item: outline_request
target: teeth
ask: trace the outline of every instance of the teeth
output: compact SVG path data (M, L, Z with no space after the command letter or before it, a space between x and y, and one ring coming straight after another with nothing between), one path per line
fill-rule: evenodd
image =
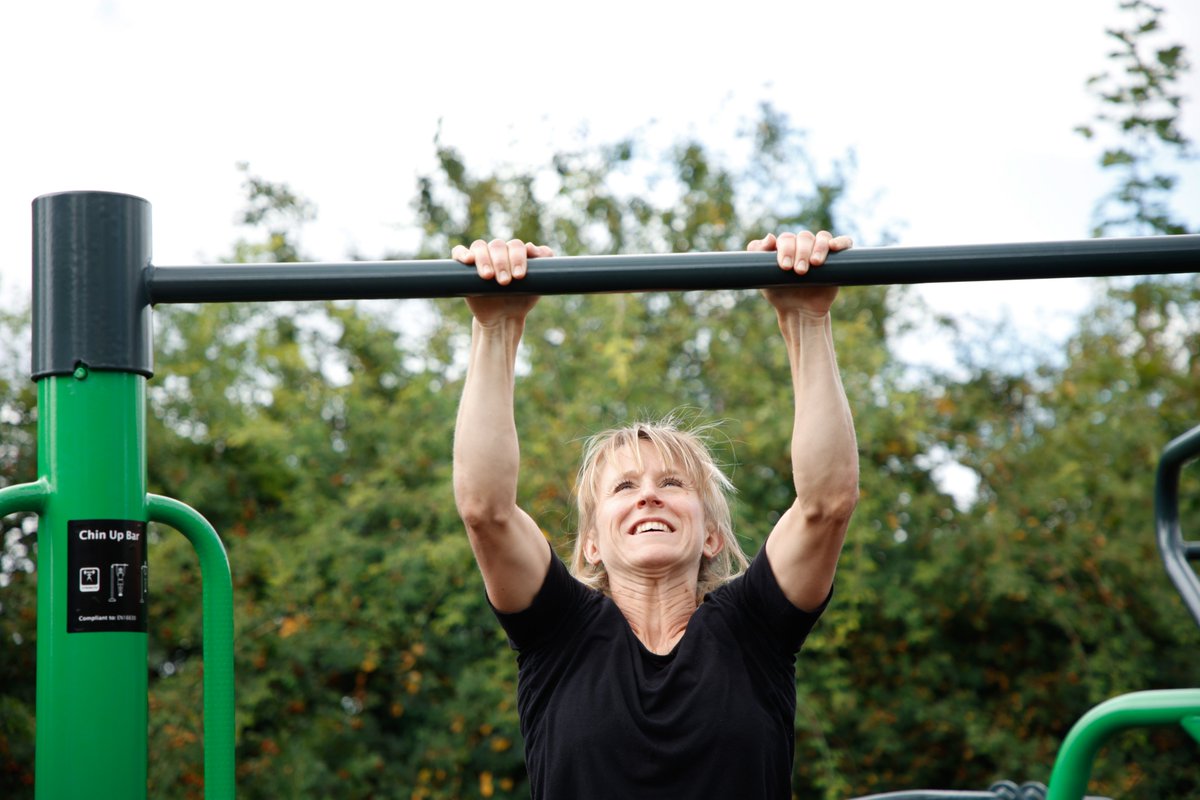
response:
M650 531L654 531L665 532L669 529L663 523L655 521L647 521L637 525L634 532L638 534Z

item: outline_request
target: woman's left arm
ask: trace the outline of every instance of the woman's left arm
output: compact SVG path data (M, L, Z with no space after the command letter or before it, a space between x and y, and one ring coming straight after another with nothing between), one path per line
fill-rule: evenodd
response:
M791 453L796 499L775 525L766 543L767 556L780 587L793 605L804 610L815 610L828 596L848 526L858 499L858 450L851 412L840 377L833 345L830 310L839 288L835 286L802 286L764 290L764 295L776 311L789 358L795 405ZM780 268L802 274L823 264L828 253L851 248L852 240L824 232L810 233L772 235L749 243L748 250L775 251Z

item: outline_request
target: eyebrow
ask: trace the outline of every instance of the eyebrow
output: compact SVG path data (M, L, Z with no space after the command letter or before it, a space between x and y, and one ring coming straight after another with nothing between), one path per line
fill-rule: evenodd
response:
M654 474L654 478L671 477L679 477L688 478L686 471L681 468L671 468L660 470ZM635 467L620 473L616 476L616 480L624 480L641 476L642 470Z

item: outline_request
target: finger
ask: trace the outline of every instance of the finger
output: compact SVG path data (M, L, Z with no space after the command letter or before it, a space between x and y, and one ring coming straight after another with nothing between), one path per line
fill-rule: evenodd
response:
M495 271L487 243L481 239L477 239L472 244L470 249L479 277L489 280L495 277Z
M512 269L512 275L513 279L519 279L525 276L526 270L526 260L527 256L525 243L517 239L510 239L507 243L507 249L509 261Z
M814 266L821 266L825 261L830 249L830 243L833 237L828 231L822 230L815 234L812 251L809 261Z
M776 241L777 247L777 262L781 269L790 270L794 269L797 247L797 238L795 234L789 233L784 233L779 235Z
M544 245L535 245L531 243L526 243L526 254L528 258L551 257L554 255L552 248Z
M507 285L511 280L511 265L509 261L509 251L507 243L500 239L494 239L487 243L487 247L495 272L496 281L501 285Z
M830 252L836 252L853 248L853 241L850 236L842 235L833 238L830 242Z
M793 270L796 274L801 275L807 273L811 262L811 257L815 241L815 236L809 231L801 231L796 237L796 243L795 260Z
M777 245L777 241L774 234L769 234L762 239L756 239L747 244L747 251L774 251Z
M475 259L474 254L466 247L462 245L456 245L452 248L451 257L461 263L469 265L474 263Z

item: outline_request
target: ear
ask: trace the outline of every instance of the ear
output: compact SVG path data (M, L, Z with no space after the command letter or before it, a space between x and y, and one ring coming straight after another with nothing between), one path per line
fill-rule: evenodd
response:
M595 537L590 532L582 534L582 551L586 562L591 566L596 566L601 563L601 559L599 549Z
M706 525L706 535L703 547L703 555L707 558L712 559L724 549L725 542L719 533L715 525Z

